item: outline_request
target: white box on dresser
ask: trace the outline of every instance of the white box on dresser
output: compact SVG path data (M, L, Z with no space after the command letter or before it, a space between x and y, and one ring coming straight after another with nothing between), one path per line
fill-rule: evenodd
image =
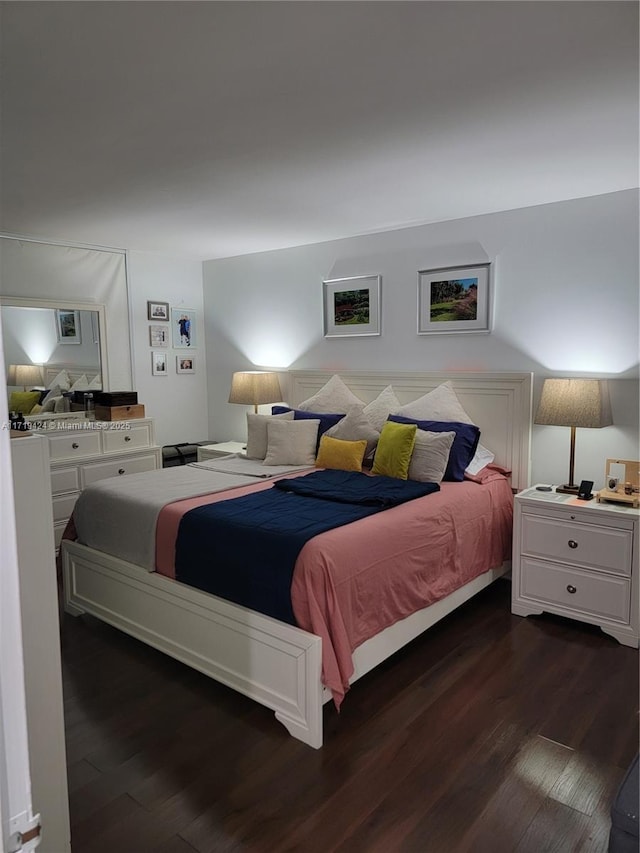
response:
M49 445L51 488L53 507L55 545L57 549L78 496L86 486L101 479L157 469L161 467L161 448L155 444L153 419L141 419L105 422L86 419L76 419L54 423L44 423L36 429L47 436Z
M551 492L538 491L533 487L515 496L512 580L512 613L523 616L548 612L596 625L625 645L638 648L639 630L638 537L640 521L640 510L622 505L579 500L574 496Z

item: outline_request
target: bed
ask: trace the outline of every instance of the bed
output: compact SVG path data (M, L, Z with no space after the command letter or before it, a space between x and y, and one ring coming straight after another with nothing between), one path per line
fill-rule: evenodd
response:
M322 703L336 698L336 681L323 685L323 631L304 630L187 585L131 561L73 541L63 542L62 553L66 610L72 614L90 613L269 707L292 736L317 749L322 745ZM482 442L495 453L495 462L511 471L511 488L518 490L528 485L531 411L531 374L394 373L340 372L340 376L360 399L367 403L391 384L400 402L408 402L450 379L464 408L481 429ZM432 604L394 621L387 627L362 641L357 629L346 638L352 668L348 681L352 683L507 571L508 559L483 571ZM295 371L289 374L287 398L293 407L322 388L332 374L324 371ZM476 484L443 484L442 493L460 486L468 489ZM299 585L302 590L308 577L301 573ZM373 517L357 524L376 524ZM441 494L418 500L441 499Z

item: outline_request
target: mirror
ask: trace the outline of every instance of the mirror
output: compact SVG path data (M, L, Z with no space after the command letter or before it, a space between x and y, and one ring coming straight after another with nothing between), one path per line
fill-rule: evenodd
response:
M33 383L47 387L59 372L65 368L73 380L85 374L89 382L108 383L108 365L106 372L103 366L106 362L101 349L101 330L104 326L104 306L96 306L91 310L86 310L86 306L80 306L51 304L46 306L40 300L22 300L0 297L0 317L6 369L13 365L42 365L42 383Z
M37 357L38 363L61 364L71 363L89 367L94 359L85 348L85 341L98 339L99 364L104 390L131 390L133 385L125 252L52 244L0 235L0 310L2 317L6 367L17 362L13 358L23 350L27 363ZM28 345L23 332L17 342L5 318L5 308L31 310L30 318L25 314L16 315L19 323L41 328L48 323L48 332L42 337L40 345ZM7 352L7 338L12 338L15 349ZM37 309L46 309L52 313L40 315L33 313ZM53 344L54 348L48 356L45 350Z

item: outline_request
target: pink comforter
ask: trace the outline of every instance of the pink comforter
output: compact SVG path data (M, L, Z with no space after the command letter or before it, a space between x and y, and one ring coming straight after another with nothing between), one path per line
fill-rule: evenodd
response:
M330 689L338 708L346 692L353 672L352 652L363 642L404 617L444 597L482 573L510 559L513 497L507 478L497 474L488 482L441 483L441 491L318 535L306 543L298 557L291 590L293 609L299 627L322 638L323 683ZM171 503L160 512L157 529L157 571L174 578L173 558L179 521L186 511L203 504L229 498L225 492ZM262 482L234 490L233 497L269 488L272 482Z

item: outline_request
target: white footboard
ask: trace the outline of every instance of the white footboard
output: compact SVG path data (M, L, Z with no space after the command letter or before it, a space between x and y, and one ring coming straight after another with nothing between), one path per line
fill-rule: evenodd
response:
M189 587L73 542L65 541L62 547L66 611L72 614L89 613L272 709L276 717L294 737L315 748L322 747L321 638L196 589Z

